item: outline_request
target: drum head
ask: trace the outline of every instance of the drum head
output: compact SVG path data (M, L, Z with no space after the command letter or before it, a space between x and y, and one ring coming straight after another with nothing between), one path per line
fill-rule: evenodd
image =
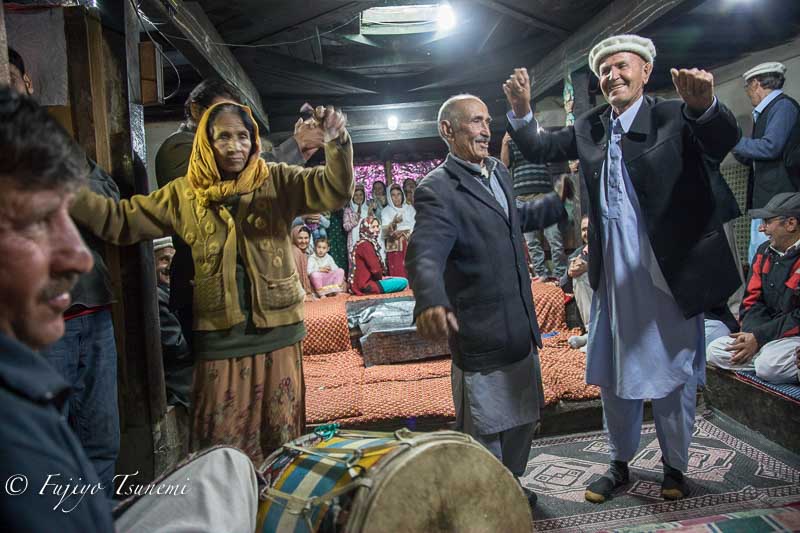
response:
M527 500L515 478L495 457L477 443L445 437L395 452L383 460L368 474L375 483L371 489L359 489L348 528L349 532L381 533L507 532L532 532L532 518Z

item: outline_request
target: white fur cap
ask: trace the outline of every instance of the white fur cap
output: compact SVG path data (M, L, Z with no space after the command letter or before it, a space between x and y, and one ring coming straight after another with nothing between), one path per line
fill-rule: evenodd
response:
M636 35L630 34L617 35L606 38L594 46L590 52L588 58L589 66L593 73L599 77L599 67L603 59L611 55L621 52L631 52L636 54L643 58L647 63L652 63L656 55L656 50L654 44L650 39Z
M743 77L746 81L755 76L764 74L773 73L784 75L787 69L781 62L765 62L754 67L744 73Z
M164 238L153 239L153 246L154 252L164 248L170 247L174 247L171 237L162 237Z

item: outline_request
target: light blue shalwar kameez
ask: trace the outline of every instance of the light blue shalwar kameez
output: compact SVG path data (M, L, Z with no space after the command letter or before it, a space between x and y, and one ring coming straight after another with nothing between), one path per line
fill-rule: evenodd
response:
M705 362L703 346L704 333L703 314L685 320L666 282L654 255L640 207L621 153L621 137L629 129L642 103L642 98L617 118L611 117L612 130L601 190L602 228L596 228L601 234L603 265L599 286L593 298L587 353L587 383L600 386L612 460L629 462L634 456L640 443L644 399L652 399L657 436L664 459L673 468L686 472L688 460L688 449L693 430L697 384L704 382ZM715 103L707 113L717 108Z

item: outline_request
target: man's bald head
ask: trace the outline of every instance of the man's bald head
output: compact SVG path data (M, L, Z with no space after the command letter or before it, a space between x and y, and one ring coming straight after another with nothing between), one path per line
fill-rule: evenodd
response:
M438 130L441 137L447 144L452 154L460 158L475 163L482 163L485 158L489 156L488 150L491 133L489 127L491 119L487 106L480 98L466 93L449 98L441 107L438 116Z

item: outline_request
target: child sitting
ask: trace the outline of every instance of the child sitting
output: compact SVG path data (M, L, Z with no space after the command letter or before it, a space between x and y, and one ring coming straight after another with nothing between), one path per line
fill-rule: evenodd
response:
M320 237L315 240L315 254L308 258L307 269L311 284L318 297L329 296L333 296L343 291L344 273L343 269L338 267L332 257L328 253L329 245L326 237Z

